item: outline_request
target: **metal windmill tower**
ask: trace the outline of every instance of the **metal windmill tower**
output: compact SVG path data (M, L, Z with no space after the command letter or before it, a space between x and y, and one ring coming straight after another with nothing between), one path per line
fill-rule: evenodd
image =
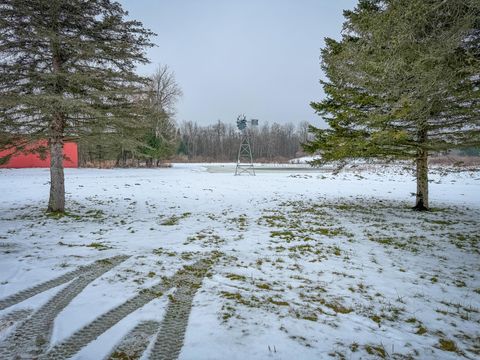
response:
M237 117L237 128L242 132L242 137L239 149L236 168L235 175L240 175L246 173L246 174L255 176L255 169L254 169L252 152L250 142L250 133L248 127L258 126L258 119L251 119L248 123L244 114Z

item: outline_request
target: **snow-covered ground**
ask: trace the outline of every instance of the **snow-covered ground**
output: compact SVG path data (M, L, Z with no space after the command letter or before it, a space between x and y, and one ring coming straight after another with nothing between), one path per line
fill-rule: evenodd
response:
M64 308L57 309L49 340L51 346L65 340L103 314L164 280L195 260L217 254L194 299L179 359L316 359L405 358L434 359L477 358L480 353L480 171L456 173L433 171L430 185L431 213L418 213L411 210L415 182L410 172L400 167L376 167L333 174L327 171L259 171L256 176L233 176L230 165L175 164L170 169L66 169L66 183L68 216L53 219L45 214L49 185L49 171L45 169L0 170L0 300L18 292L99 260L123 254L130 257L87 284ZM175 286L126 316L93 341L86 344L73 359L103 359L141 320L163 321L169 302L174 301ZM70 283L65 283L0 311L0 343L11 335L20 321L13 321L17 311L27 309L35 312Z

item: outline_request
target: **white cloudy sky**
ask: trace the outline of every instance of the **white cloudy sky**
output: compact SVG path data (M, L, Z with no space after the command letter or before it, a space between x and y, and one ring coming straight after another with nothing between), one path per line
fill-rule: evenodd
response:
M173 70L184 94L178 105L177 121L189 120L208 125L218 120L234 122L238 114L244 113L249 117L271 122L294 122L307 121L319 125L321 121L309 106L309 102L321 99L323 95L319 80L322 75L319 63L319 57L324 37L339 38L343 21L342 10L354 8L357 0L119 0L131 17L141 21L158 35L154 40L157 46L149 51L150 65L139 69L144 75L152 72L159 63L166 64Z

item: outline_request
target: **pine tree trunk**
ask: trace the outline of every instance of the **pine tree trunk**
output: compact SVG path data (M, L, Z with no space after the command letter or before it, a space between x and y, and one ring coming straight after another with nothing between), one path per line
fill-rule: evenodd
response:
M425 211L429 209L428 188L428 152L425 148L421 148L417 150L416 167L416 180L417 184L416 203L415 207L412 209L419 211Z
M49 199L48 212L65 212L65 192L64 179L63 156L63 137L64 119L62 114L57 114L52 121L51 128L51 133L49 141L51 159L50 168L50 175L51 179L50 184L50 195Z
M60 110L54 111L54 113L50 123L50 132L49 143L51 160L50 165L50 191L49 202L47 212L58 212L63 213L65 210L65 192L64 179L63 156L63 140L65 124L65 116ZM61 72L62 62L61 58L58 54L58 44L52 44L53 54L52 59L53 73L57 73ZM58 81L55 85L55 92L61 96L62 92L62 86Z

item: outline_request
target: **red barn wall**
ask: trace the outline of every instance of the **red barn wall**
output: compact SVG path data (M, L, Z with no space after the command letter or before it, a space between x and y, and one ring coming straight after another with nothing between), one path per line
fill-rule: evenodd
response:
M19 153L11 158L6 164L0 165L0 168L50 168L50 156L48 153L44 160L40 158L39 154L25 154ZM78 168L78 154L77 143L68 142L64 144L64 157L63 166L66 168ZM7 151L0 151L0 157L4 156L10 153ZM42 145L46 145L46 142L41 142Z

